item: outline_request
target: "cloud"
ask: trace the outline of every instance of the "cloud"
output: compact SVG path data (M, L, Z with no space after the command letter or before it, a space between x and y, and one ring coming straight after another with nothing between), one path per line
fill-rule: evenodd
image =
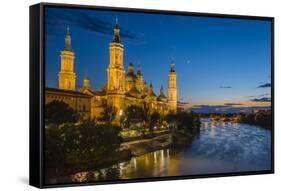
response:
M255 95L249 96L245 96L245 98L251 98L251 99L265 97L271 97L271 93L266 93L258 95L253 96Z
M258 88L267 88L271 87L271 83L266 83L259 85Z
M267 93L263 94L261 94L257 97L260 97L271 96L271 93Z
M255 98L250 100L250 101L255 102L271 102L271 98L267 97L264 97L260 98Z
M58 11L55 9L47 9L46 14L45 20L47 27L48 30L46 31L47 35L53 35L60 34L66 30L62 30L62 28L66 28L67 25L71 26L75 26L85 30L104 35L112 35L113 33L114 22L114 17L112 18L112 22L109 22L105 20L91 15L86 12L78 10L72 10ZM127 39L137 41L141 41L143 36L143 35L139 33L135 33L129 30L122 27L120 27L120 35L123 39Z
M219 86L219 88L225 89L229 89L233 87L229 86Z
M224 103L225 106L235 106L244 105L242 103Z
M258 96L247 96L244 98L253 98Z

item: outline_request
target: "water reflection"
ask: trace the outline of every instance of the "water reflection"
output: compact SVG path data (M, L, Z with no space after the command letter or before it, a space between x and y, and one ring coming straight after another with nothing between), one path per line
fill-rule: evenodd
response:
M237 172L248 171L269 170L271 167L271 133L269 130L261 128L257 126L227 122L217 122L208 120L210 121L203 121L201 126L200 135L193 140L192 145L184 149L179 150L171 149L165 149L146 154L139 157L134 157L129 161L124 162L111 166L113 167L90 173L86 172L74 175L73 174L72 181L76 181L95 180L121 179L142 178L168 176L187 175L213 173Z

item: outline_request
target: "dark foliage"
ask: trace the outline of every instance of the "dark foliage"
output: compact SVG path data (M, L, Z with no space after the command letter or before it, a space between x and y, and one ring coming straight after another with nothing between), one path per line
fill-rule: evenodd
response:
M189 113L185 112L180 112L176 113L171 113L166 116L166 119L169 124L172 124L172 127L174 131L180 131L184 133L187 133L192 134L196 129L198 130L200 126L200 119L199 115L192 112Z
M160 118L160 114L157 112L153 112L150 117L149 124L149 129L152 134L153 134L154 128L155 125L159 122Z
M137 123L142 123L144 120L144 114L145 116L143 108L136 106L129 106L125 111L123 117L123 121L125 129L126 128L128 128L132 125L130 124Z
M55 126L51 125L46 129L46 163L48 168L66 170L67 167L71 167L83 164L91 164L92 168L95 164L100 165L104 159L113 154L114 154L119 147L122 141L120 134L120 127L116 126L108 125L98 125L94 122L89 120L85 120L80 123L76 125L68 123L59 128Z
M103 107L103 113L102 111L100 118L99 116L99 120L104 122L111 123L116 117L116 113L117 111L115 107L111 105L104 104Z
M271 128L272 124L272 120L271 111L260 111L256 113L246 114L240 114L238 123L239 122L241 123L245 123L257 125L267 128Z
M46 115L45 117L47 126L49 124L54 124L58 126L64 123L74 123L78 121L79 117L78 113L75 111L67 104L62 101L53 101L47 104L46 105Z

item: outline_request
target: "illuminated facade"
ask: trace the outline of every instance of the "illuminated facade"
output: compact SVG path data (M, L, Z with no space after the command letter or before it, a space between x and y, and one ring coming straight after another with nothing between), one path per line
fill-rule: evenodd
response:
M90 111L90 115L92 119L99 117L105 105L111 105L115 107L117 111L116 120L117 122L123 114L127 107L134 105L140 107L146 106L151 113L155 111L159 112L161 116L171 112L176 112L177 108L177 97L176 74L174 67L172 63L168 77L168 97L165 96L164 89L162 85L158 96L155 94L152 83L148 86L143 77L140 66L138 66L136 73L132 63L128 64L128 69L126 74L123 61L124 55L124 48L119 34L120 30L116 19L116 25L115 23L113 38L109 44L109 63L107 69L107 81L103 89L98 91L91 88L90 83L90 79L87 77L84 78L82 88L78 89L81 94L90 96L90 101L89 105ZM67 32L65 39L65 46L61 52L61 70L58 75L58 88L71 91L75 91L75 86L76 76L74 70L74 52L71 47L71 40L69 30Z
M86 117L90 117L91 113L91 96L88 95L77 91L68 90L53 88L46 88L45 91L45 103L47 104L55 100L58 101L63 101L76 111L82 114Z

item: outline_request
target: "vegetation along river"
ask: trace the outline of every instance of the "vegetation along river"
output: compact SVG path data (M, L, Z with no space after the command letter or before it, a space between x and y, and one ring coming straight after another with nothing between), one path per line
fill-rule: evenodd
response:
M269 170L271 167L271 131L258 126L231 122L218 122L206 119L201 122L200 134L193 140L191 145L181 150L169 149L160 150L132 158L128 161L119 163L114 165L108 169L101 169L98 173L93 171L90 177L89 172L79 173L72 177L72 181L85 181L85 178L95 180L125 179L170 176L207 174L212 173L243 172L246 171L252 171Z

